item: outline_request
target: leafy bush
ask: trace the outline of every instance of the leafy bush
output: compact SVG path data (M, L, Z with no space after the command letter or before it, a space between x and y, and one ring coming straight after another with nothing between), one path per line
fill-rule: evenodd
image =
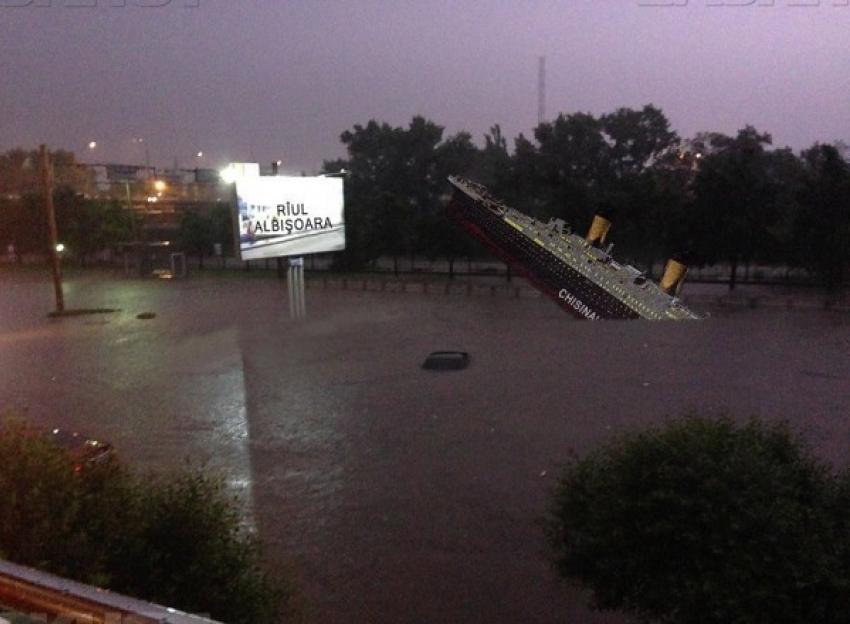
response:
M186 611L206 614L230 623L276 622L289 596L287 586L263 567L258 544L241 523L240 502L226 496L224 479L202 468L188 468L169 477L141 478L124 467L113 457L75 472L75 457L21 422L9 421L0 427L0 558Z
M259 546L243 525L238 501L226 496L224 479L201 470L188 470L166 479L148 482L141 490L137 530L127 535L129 541L113 552L118 556L111 568L119 585L128 593L196 613L209 613L225 622L274 622L283 593L273 579L262 567Z
M67 450L60 448L38 431L20 421L13 421L0 428L0 508L0 555L16 562L92 583L102 582L112 538L126 520L124 503L132 494L132 482L128 473L111 457L80 472L75 471L76 461Z
M691 414L665 428L623 436L582 458L573 458L560 478L549 523L549 536L558 570L568 580L591 588L597 608L623 610L642 618L671 622L844 622L850 609L850 478L836 475L814 459L787 427L751 421L740 425L727 416L714 419Z

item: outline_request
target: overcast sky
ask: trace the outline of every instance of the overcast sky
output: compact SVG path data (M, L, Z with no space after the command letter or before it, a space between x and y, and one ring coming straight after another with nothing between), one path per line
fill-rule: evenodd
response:
M546 117L580 111L596 115L651 103L661 108L683 138L701 131L735 132L748 123L773 135L775 145L801 149L817 142L850 141L850 0L0 0L0 152L15 147L35 148L41 143L74 151L85 161L144 164L147 155L154 166L219 166L229 161L282 162L285 171L316 173L324 160L346 155L338 135L372 119L403 127L417 114L446 127L445 136L468 130L478 145L491 126L498 123L511 143L521 132L531 139L538 117L538 58L546 57ZM98 141L94 153L86 149L89 141Z

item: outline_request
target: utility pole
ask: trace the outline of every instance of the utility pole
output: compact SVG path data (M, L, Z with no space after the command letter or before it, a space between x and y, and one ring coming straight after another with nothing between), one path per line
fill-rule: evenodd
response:
M49 233L49 249L51 260L57 314L65 311L63 291L61 267L58 246L58 239L53 200L53 188L48 152L46 147L43 143L40 147L41 170L45 204L45 209Z

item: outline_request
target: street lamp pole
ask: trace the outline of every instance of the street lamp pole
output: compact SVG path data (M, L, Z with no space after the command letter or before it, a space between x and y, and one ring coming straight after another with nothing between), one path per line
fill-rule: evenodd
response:
M56 312L61 313L65 311L63 291L61 267L58 246L58 238L53 200L52 183L48 150L43 143L40 148L41 171L45 202L45 208L49 232L49 246L53 276L54 288L56 303Z

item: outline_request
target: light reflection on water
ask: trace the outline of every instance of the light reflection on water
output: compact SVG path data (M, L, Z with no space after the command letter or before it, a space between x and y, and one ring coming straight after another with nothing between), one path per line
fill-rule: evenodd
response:
M247 514L253 513L251 468L242 364L235 325L214 321L203 307L216 304L204 290L169 288L155 282L83 280L66 285L66 308L70 310L103 307L115 309L115 313L46 319L44 289L27 282L16 288L5 288L0 299L0 411L14 410L41 424L77 429L111 441L126 460L144 472L167 470L187 464L208 465L222 472L232 492L242 500ZM152 320L138 320L137 313L150 310L158 314Z

